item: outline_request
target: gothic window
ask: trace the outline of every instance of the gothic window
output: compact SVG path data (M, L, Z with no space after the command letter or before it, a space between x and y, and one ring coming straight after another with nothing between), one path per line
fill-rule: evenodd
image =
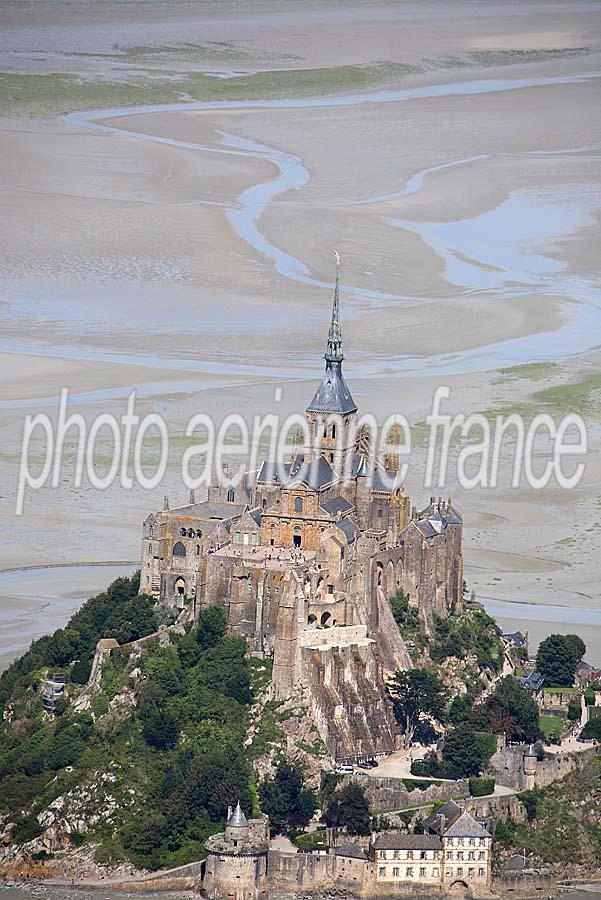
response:
M235 493L233 489L229 489L227 493L227 502L234 502L235 498Z
M295 511L295 512L300 513L302 513L303 509L303 501L302 497L296 497L294 505Z
M173 555L177 557L186 557L186 548L181 542L177 542L173 548Z
M334 424L332 424L331 431L331 435L334 440L336 437L336 425Z

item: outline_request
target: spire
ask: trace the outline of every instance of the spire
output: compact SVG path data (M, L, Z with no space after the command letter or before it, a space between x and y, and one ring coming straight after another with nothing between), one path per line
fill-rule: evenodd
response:
M356 412L357 408L342 374L342 340L339 317L340 289L340 255L335 251L336 267L336 277L331 322L328 334L327 349L324 357L326 362L324 374L313 399L307 409L307 413L338 413L344 415Z
M339 316L340 288L340 257L337 251L334 252L336 263L336 275L331 322L328 335L327 347L325 359L330 362L340 362L343 360L342 347L342 340Z

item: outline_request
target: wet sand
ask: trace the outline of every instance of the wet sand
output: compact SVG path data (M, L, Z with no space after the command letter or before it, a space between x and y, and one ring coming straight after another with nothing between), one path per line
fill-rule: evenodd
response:
M592 429L586 476L577 491L510 489L461 491L451 476L435 493L452 494L466 515L466 578L480 596L574 609L601 610L598 576L601 553L599 417L590 389L601 370L598 267L601 32L598 4L574 3L569 10L534 2L511 10L500 4L363 4L328 4L188 5L137 4L136 13L119 4L103 4L102 17L88 4L36 4L35 14L10 4L0 39L0 70L39 77L69 71L108 85L94 111L82 116L76 103L35 107L35 83L16 95L0 123L1 187L5 213L0 228L0 522L2 567L138 557L141 519L169 493L173 503L186 499L179 475L183 428L192 412L271 412L275 385L283 385L282 412L303 411L319 373L329 310L333 246L342 252L345 371L359 406L383 417L394 408L423 423L436 385L452 386L452 411L582 411ZM28 495L24 517L13 516L20 437L25 413L52 412L62 385L89 420L100 411L122 412L129 388L139 389L138 412L162 411L175 438L165 485L153 492L74 488L68 465L58 487ZM207 106L100 111L119 104L117 79L163 77L166 70L174 80L192 73L280 73L268 97ZM356 71L337 73L338 89L327 96L333 66L391 61L388 82L355 86ZM56 581L55 623L62 623L69 603L100 588L98 570L89 585ZM420 504L432 493L423 484L424 446L417 446L407 486ZM27 618L0 642L3 660L27 639ZM599 632L591 629L592 659L600 660ZM124 56L114 50L125 34L134 49ZM312 82L315 96L308 96L307 71L320 67ZM533 641L543 626L535 615L530 628ZM41 581L26 588L46 597ZM0 603L14 603L12 585ZM507 477L511 460L505 452L502 471ZM534 373L529 363L550 363ZM175 53L178 42L195 46ZM111 449L100 443L99 460Z

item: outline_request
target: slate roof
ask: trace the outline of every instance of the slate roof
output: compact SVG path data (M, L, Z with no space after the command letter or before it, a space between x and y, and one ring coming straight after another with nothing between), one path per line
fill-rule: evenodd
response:
M407 834L399 832L397 833L387 833L378 835L373 844L374 849L415 849L419 850L436 849L442 849L442 842L440 836L433 834Z
M353 504L351 503L345 498L341 496L336 496L330 500L321 504L321 509L330 515L335 517L338 512L345 513L353 509Z
M343 842L335 848L335 855L365 860L366 856L361 846L351 842Z
M257 507L248 511L250 516L255 522L259 526L261 525L262 517L262 512L261 508Z
M262 464L257 476L257 483L266 484L273 484L280 485L288 480L290 469L290 463L283 463L279 464L272 461L265 460ZM279 480L284 475L284 481Z
M340 362L327 362L326 369L315 394L307 409L307 412L331 413L346 414L356 412L358 408L353 399L347 384L342 374Z
M334 480L334 474L332 468L325 458L320 456L319 458L305 462L304 454L301 453L296 456L290 465L288 485L296 481L300 481L315 489L320 489L326 485L331 484Z
M523 676L513 676L525 689L537 692L543 686L544 678L540 672L535 671Z
M232 813L228 818L226 823L226 827L248 827L248 821L238 801L237 805Z
M444 823L452 822L460 816L462 812L462 808L453 800L449 800L434 813L427 818L425 823L429 830L439 834Z
M443 827L443 834L445 838L468 837L491 837L490 832L482 825L473 818L470 813L464 811L447 827Z
M502 638L513 647L519 649L526 647L526 640L524 635L519 631L511 633L506 633L502 635Z
M173 509L166 511L172 514L209 519L217 519L234 518L242 514L245 509L245 505L232 503L213 501L204 501Z
M350 519L340 519L336 524L336 527L344 533L347 543L349 544L355 541L361 530L357 524Z
M391 488L384 482L384 478L383 474L380 470L376 469L373 474L372 485L372 490L376 492L391 494ZM392 473L388 473L389 477Z

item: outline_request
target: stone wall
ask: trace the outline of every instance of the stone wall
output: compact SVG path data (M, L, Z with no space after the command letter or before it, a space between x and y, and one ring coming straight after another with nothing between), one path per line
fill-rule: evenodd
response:
M564 777L574 770L581 771L585 766L598 751L597 747L588 747L577 751L570 751L558 753L545 753L544 759L537 762L534 783L536 787L543 787ZM521 791L525 786L523 774L523 757L527 745L501 746L492 757L487 768L487 773L495 777L497 783Z
M357 774L343 778L342 783L354 782L360 784L364 791L372 809L376 809L388 811L397 810L402 810L431 803L453 799L465 798L469 796L469 786L466 780L440 782L440 784L433 783L428 787L423 789L417 788L409 791L401 778L391 778L361 774Z

